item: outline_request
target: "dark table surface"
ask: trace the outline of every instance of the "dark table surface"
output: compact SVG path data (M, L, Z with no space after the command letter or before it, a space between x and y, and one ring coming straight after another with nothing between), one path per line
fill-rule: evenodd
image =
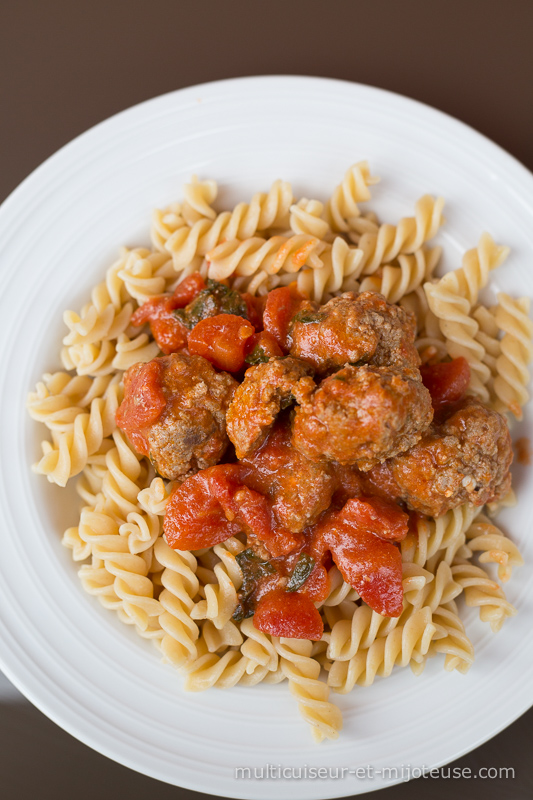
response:
M436 3L425 0L377 0L365 4L351 0L254 0L183 2L176 0L95 0L83 4L74 0L20 0L16 3L2 3L0 69L0 201L39 163L76 135L114 113L156 95L205 81L255 74L310 74L366 83L404 94L451 114L487 135L533 170L533 60L531 42L533 31L533 3L529 0L446 0ZM122 795L130 800L206 797L160 783L118 765L76 741L33 708L0 673L0 796L6 800L66 798L110 800ZM387 800L484 796L484 800L506 796L518 799L533 797L533 770L530 753L533 728L532 709L509 728L453 765L471 768L473 775L482 767L513 768L515 777L475 780L471 778L420 780L382 790L372 795Z

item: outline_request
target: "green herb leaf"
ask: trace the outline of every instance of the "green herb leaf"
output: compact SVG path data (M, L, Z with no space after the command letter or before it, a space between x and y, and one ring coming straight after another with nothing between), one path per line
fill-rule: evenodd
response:
M206 288L201 291L184 309L179 309L174 311L175 316L190 330L201 320L224 313L236 315L248 319L248 309L245 301L239 293L216 281L208 279Z
M307 553L302 553L300 556L290 577L286 587L286 591L293 592L300 588L310 576L315 564L315 559Z
M258 344L252 351L245 359L245 362L251 365L255 365L268 362L270 358L265 352L263 348Z
M303 324L311 324L320 322L322 318L321 314L308 309L303 309L294 316L292 322L299 322Z

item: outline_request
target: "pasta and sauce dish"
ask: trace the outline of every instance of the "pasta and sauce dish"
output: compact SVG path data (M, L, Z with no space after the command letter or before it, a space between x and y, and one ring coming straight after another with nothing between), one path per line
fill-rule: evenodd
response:
M185 201L153 214L152 249L124 250L79 314L65 312L68 332L61 355L65 371L45 375L28 401L29 413L52 431L35 470L62 487L75 475L83 506L78 523L66 531L62 540L79 562L83 587L159 648L165 660L183 670L187 690L287 681L316 740L338 737L343 719L329 696L389 675L397 664L421 673L428 658L443 653L446 670L468 671L474 654L457 607L461 595L496 632L515 611L500 586L523 561L515 545L492 521L499 508L514 503L510 470L513 454L508 422L527 402L528 365L533 352L528 300L500 294L494 307L481 304L479 294L508 252L485 233L456 270L435 278L441 248L428 246L442 223L442 200L426 195L417 202L414 215L392 225L361 209L376 181L363 161L350 168L328 202L294 198L290 185L277 180L270 191L223 213L215 212L216 183L194 179L184 188Z

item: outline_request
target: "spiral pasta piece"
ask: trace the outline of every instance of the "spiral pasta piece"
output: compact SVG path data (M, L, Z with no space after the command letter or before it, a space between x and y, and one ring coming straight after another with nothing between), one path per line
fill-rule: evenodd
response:
M501 354L496 361L496 376L494 380L494 391L498 401L496 405L498 411L509 411L518 419L522 419L522 407L528 402L529 394L526 388L529 382L529 373L528 366L533 356L533 323L529 317L530 303L529 298L512 299L508 294L500 293L495 313L496 323L504 335L500 343Z
M503 582L507 582L511 576L513 567L523 566L524 561L516 545L496 526L482 513L466 531L466 539L468 543L468 547L472 553L479 553L479 562L483 564L494 563L498 565L498 577Z
M113 369L118 370L128 370L133 364L141 362L145 363L156 357L160 354L159 346L155 341L151 341L149 337L146 333L142 333L130 339L125 332L119 336L111 364Z
M185 200L181 209L181 213L186 222L190 226L202 219L209 219L213 220L217 217L216 212L211 205L216 199L218 192L217 182L211 180L199 181L196 175L193 175L189 183L184 184L183 191Z
M93 399L102 397L108 388L113 376L104 376L92 379L88 376L73 376L65 372L57 372L52 374L48 373L43 376L43 380L37 383L35 391L28 394L27 403L27 409L31 417L36 421L44 423L50 430L63 431L70 428L78 414L82 413L91 403Z
M155 622L162 611L158 602L153 596L153 583L147 575L151 559L131 553L128 547L128 540L120 534L119 526L115 518L108 514L94 509L84 508L81 514L78 529L80 539L89 545L93 559L92 563L81 567L79 574L85 589L92 594L96 594L103 605L116 610L119 606L140 630L145 630L150 626L153 630Z
M351 659L342 661L336 659L329 670L328 683L336 692L344 694L350 692L356 684L363 686L370 686L377 676L388 677L395 665L406 666L415 655L421 662L428 651L433 637L437 631L430 608L426 606L411 611L403 623L394 627L387 635L376 638L368 648L359 650Z
M202 636L205 641L208 651L213 653L230 648L238 647L243 644L243 637L237 625L230 620L220 629L216 628L211 620L205 620L202 625Z
M159 618L159 624L164 633L159 645L165 659L177 667L183 667L197 659L197 641L199 634L199 628L190 615L199 587L196 571L197 561L193 554L187 551L172 550L163 538L159 538L154 544L154 554L156 559L163 568L160 578L162 589L158 599L162 612Z
M233 536L223 543L213 547L214 554L220 559L219 563L215 564L213 570L216 583L209 583L202 588L206 598L197 603L191 613L193 619L210 619L217 629L222 629L232 617L238 602L237 593L242 583L242 572L235 556L245 549L245 545Z
M268 194L259 193L254 196L249 204L240 203L230 212L223 212L213 220L201 219L190 228L186 226L177 229L166 241L165 248L172 255L175 270L179 272L190 264L196 256L204 256L223 240L247 239L253 236L259 231L274 227L287 227L289 209L293 201L291 185L280 181L275 181Z
M445 670L450 671L456 669L463 674L467 672L474 660L474 648L472 643L465 631L464 625L458 615L457 606L453 600L438 607L433 614L433 621L436 626L437 630L428 650L427 657L432 657L437 654L445 654Z
M454 580L462 586L464 590L466 605L480 608L480 619L485 622L489 622L493 631L497 632L502 626L506 618L516 614L516 610L506 598L502 588L490 578L485 570L466 561L459 560L451 567Z
M371 195L368 187L376 184L381 179L370 175L370 169L367 161L361 161L351 166L346 172L341 183L335 188L325 207L324 215L326 220L333 231L346 232L350 230L350 223L352 218L358 218L361 213L357 204L370 200Z
M152 214L152 222L150 232L150 236L152 245L156 251L165 252L165 245L167 241L178 229L187 225L186 221L182 215L182 204L178 203L173 203L163 209L155 209Z
M167 252L153 252L145 248L137 248L127 252L124 256L122 265L118 275L123 282L126 290L130 296L136 300L140 305L152 297L162 294L167 290L168 286L175 278L172 259Z
M154 477L149 486L141 490L138 495L139 504L143 510L158 516L164 516L166 505L168 501L175 482L171 481L165 483L161 477Z
M381 293L390 304L397 304L405 295L414 291L431 278L440 258L442 247L427 248L423 247L410 254L400 254L397 258L398 266L393 265L385 265L372 275L366 277L360 282L359 291L371 291Z
M257 668L251 673L247 673L248 659L237 650L231 650L220 656L215 653L208 653L200 657L188 667L185 683L185 690L193 692L203 691L213 687L222 688L230 688L240 683L246 685L254 685L262 681L268 671L264 668Z
M279 661L278 653L272 642L271 637L260 631L254 625L252 619L248 618L241 621L241 632L246 637L240 648L240 652L249 660L246 671L251 674L258 666L265 668L270 672L274 672L278 669Z
M83 411L75 416L72 424L62 432L53 429L51 443L47 441L42 442L43 457L33 467L34 472L48 476L49 481L65 487L68 480L82 471L87 464L90 457L101 449L105 440L115 428L115 414L121 399L121 387L114 381L108 387L103 397L93 399L88 413Z
M300 712L304 719L310 724L313 737L318 743L325 738L336 739L342 729L342 717L339 709L328 700L330 689L324 682L319 680L320 664L311 657L312 647L312 642L305 640L272 637L272 642L277 651L280 658L281 670L288 680L290 690L297 700Z
M320 240L329 241L333 236L328 222L322 218L324 206L320 201L303 198L290 207L290 229L296 234L305 234L316 238Z
M460 268L447 273L440 282L447 290L465 298L471 309L477 302L479 293L488 283L490 272L500 266L506 259L510 251L509 247L496 244L488 233L483 233L476 248L469 249L463 257L462 264Z
M416 202L415 209L415 216L402 218L397 226L386 224L380 226L377 233L367 233L361 236L357 247L363 251L362 270L362 275L373 275L382 264L387 264L401 254L412 254L421 248L423 244L435 236L442 222L442 210L444 203L442 198L435 199L429 195L425 195Z
M448 548L452 543L465 534L475 517L480 513L480 509L469 504L464 504L447 512L439 518L433 519L424 517L416 520L416 536L409 535L400 544L403 562L413 562L423 567L431 557L440 550Z
M143 488L147 470L144 459L133 450L120 430L116 429L113 433L112 437L114 445L105 455L105 461L107 469L102 484L102 494L105 500L106 508L125 522L129 514L138 512L137 498L139 491Z
M467 251L463 259L462 267L447 274L436 283L426 283L424 287L430 308L438 319L441 331L445 338L448 353L453 359L462 356L469 361L471 372L470 389L486 403L489 399L489 393L485 385L491 377L490 369L485 362L485 349L478 336L479 324L471 315L472 306L476 303L479 292L488 282L489 272L499 266L508 255L508 248L496 245L488 234L483 234L476 248Z
M354 289L358 291L354 282L360 273L363 256L363 252L357 248L350 247L341 237L336 237L332 245L325 248L321 254L322 266L312 270L306 269L298 273L297 284L299 291L318 302L325 302L328 297L337 293Z

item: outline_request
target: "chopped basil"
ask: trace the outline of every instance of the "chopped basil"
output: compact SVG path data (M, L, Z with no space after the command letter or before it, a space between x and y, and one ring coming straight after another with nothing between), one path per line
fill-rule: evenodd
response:
M243 573L243 581L238 594L239 603L236 608L232 617L236 622L253 615L255 607L255 602L253 596L258 584L259 580L267 575L272 574L276 572L275 567L268 561L262 560L251 548L247 548L237 555L236 559Z
M245 301L239 293L216 281L208 279L206 288L201 291L184 309L179 309L174 311L175 316L190 330L201 320L220 314L231 314L248 319L248 309Z
M322 314L313 311L308 309L303 309L294 316L292 322L299 322L303 324L311 324L320 322L322 318Z
M286 587L286 591L293 592L300 588L310 576L315 564L314 558L308 554L302 553L299 558L290 577Z
M235 621L241 621L254 615L254 609L249 601L243 599L243 603L239 603L236 608L231 618Z
M258 344L252 351L245 359L245 362L251 365L255 365L268 362L270 358L270 356L266 354L263 348Z

